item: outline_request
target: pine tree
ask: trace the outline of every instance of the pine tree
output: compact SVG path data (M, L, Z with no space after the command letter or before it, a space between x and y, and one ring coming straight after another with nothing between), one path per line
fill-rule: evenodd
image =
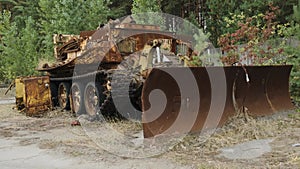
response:
M133 0L132 13L134 18L137 23L142 24L159 25L162 30L165 29L165 21L163 16L161 12L161 8L160 1L158 0Z
M118 0L110 0L110 4L108 6L110 9L109 17L115 19L127 16L131 14L132 3L133 0L122 1Z
M0 81L4 82L5 81L6 57L6 56L10 54L11 52L10 50L9 52L9 47L7 43L7 42L12 41L14 36L13 34L15 33L14 30L16 30L15 26L10 23L11 15L11 14L9 11L5 10L2 12L1 10L0 23Z
M31 75L38 73L34 71L37 65L38 61L37 45L38 39L38 34L34 27L35 25L34 21L30 16L25 22L25 28L21 30L18 29L16 22L10 22L11 16L9 11L5 11L2 15L1 29L0 30L1 34L0 57L0 61L1 65L0 70L1 74L0 75L0 80L3 81L12 80L18 76Z

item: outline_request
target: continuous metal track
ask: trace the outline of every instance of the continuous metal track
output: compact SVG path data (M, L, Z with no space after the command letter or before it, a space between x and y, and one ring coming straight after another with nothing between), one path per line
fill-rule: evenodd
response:
M126 63L122 63L123 68L107 72L106 83L102 84L105 89L104 93L106 97L100 108L101 113L105 115L111 116L111 115L115 116L115 115L119 118L128 118L141 119L141 114L138 113L140 109L140 94L142 86L142 82L137 78L140 77L135 69L130 69Z

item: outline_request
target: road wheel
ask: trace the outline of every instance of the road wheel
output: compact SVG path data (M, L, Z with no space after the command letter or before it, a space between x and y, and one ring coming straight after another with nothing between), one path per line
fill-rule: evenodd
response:
M82 84L78 82L74 82L71 87L71 91L72 105L72 109L74 113L78 116L82 114L84 114L84 110L83 97L83 86Z
M92 117L95 117L100 110L100 104L104 101L102 92L103 92L99 86L95 85L95 83L93 82L91 82L86 85L84 95L84 101L85 109L88 115Z
M63 82L59 84L58 91L58 102L59 106L63 109L70 109L70 102L69 98L70 88L70 84L66 82Z

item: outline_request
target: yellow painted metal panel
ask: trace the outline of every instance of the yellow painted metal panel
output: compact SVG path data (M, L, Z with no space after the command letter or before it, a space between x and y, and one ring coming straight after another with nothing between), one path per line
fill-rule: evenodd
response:
M25 91L26 99L24 100L26 108L26 112L28 115L32 115L39 114L48 110L52 108L51 96L50 85L50 81L48 76L45 76L41 77L32 77L23 79L25 86Z
M16 100L17 106L21 108L25 108L25 110L26 114L31 116L34 115L40 114L52 108L51 94L50 87L50 80L48 76L42 76L40 77L24 77L18 78L15 80L16 84Z
M16 90L16 98L23 98L25 91L25 87L21 80L21 78L17 78L16 80L15 78Z

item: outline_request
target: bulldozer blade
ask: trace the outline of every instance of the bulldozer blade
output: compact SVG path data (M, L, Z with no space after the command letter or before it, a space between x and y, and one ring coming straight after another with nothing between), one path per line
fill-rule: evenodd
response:
M235 111L231 96L233 83L235 74L234 69L219 67L183 67L179 68L153 68L144 84L142 95L142 108L143 112L142 117L144 136L146 138L152 137L156 135L163 134L198 132L203 129L214 128L225 123L228 118L233 115ZM164 94L158 94L157 90L161 91Z
M289 77L292 66L288 65L281 66L250 66L240 67L237 73L237 77L234 83L234 97L233 97L235 105L237 111L246 111L250 114L256 116L260 116L269 115L279 111L288 110L293 109L289 93Z
M288 83L291 66L236 66L232 67L203 67L159 68L153 68L145 82L142 93L142 119L144 135L145 138L153 137L157 135L165 134L188 133L200 132L207 129L213 129L222 125L231 117L239 111L246 111L250 114L256 116L268 115L281 110L288 110L293 109L289 94L289 88Z
M235 103L236 111L246 111L250 114L256 116L271 114L274 112L270 103L267 97L266 85L269 73L270 73L271 67L267 66L246 66L244 67L239 67L237 74L237 77L234 83L234 96L233 98Z
M267 97L273 109L277 112L281 111L290 110L294 108L290 98L289 87L289 80L290 74L292 67L291 65L287 65L283 66L274 66L270 67L270 70L266 85L267 95Z

